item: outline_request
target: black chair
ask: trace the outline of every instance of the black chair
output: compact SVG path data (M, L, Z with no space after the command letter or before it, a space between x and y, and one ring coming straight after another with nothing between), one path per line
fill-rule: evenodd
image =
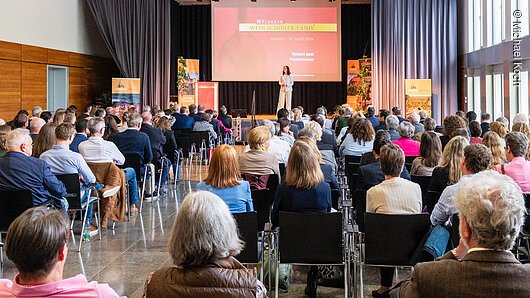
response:
M430 214L431 214L433 210L441 195L441 193L440 192L432 191L428 191L426 195L425 200L426 211Z
M452 242L454 247L457 247L459 244L460 237L459 230L459 224L460 220L459 218L459 214L457 213L452 216L452 220L451 237Z
M364 237L365 241L364 250L362 245L358 243L362 250L361 254L364 258L360 267L360 289L362 294L364 292L363 281L363 266L393 267L409 267L415 265L412 260L413 255L423 238L430 228L430 223L429 214L424 213L420 214L402 215L367 213L365 215L365 230Z
M127 168L131 168L135 171L136 177L137 182L140 187L140 197L139 195L140 206L139 210L141 213L143 204L144 196L145 184L147 180L147 167L144 172L144 175L141 174L141 170L144 166L141 162L142 158L139 154L133 153L131 154L124 154L125 160L124 164L119 166L119 167L123 169ZM127 202L127 208L131 208L129 202ZM129 196L127 196L127 200L129 200Z
M3 250L2 233L7 233L8 228L14 220L26 210L33 207L33 201L32 194L30 190L18 190L14 191L0 191L0 264L3 264Z
M348 262L345 262L345 255L343 241L342 214L337 212L331 213L300 213L286 212L280 211L279 215L278 252L275 282L277 290L279 279L278 273L280 263L309 265L344 265L345 296L347 296L349 276ZM278 291L276 291L276 297L278 297Z
M341 193L339 189L331 189L331 193L332 207L333 208L336 210L338 210L338 203L340 199L341 195Z
M279 169L281 180L281 182L284 182L285 181L286 165L283 163L279 163Z
M406 156L405 159L405 167L410 173L412 166L412 164L414 160L415 159L419 156Z
M361 157L362 156L356 156L346 155L345 158L345 173L348 179L348 184L350 191L352 194L357 187L357 179L360 165Z
M247 212L245 213L237 213L233 214L238 226L240 237L245 243L245 247L236 258L240 262L244 264L263 264L263 260L260 256L258 248L258 233L259 233L257 212ZM263 242L262 243L261 252L264 252ZM259 267L263 269L263 265Z
M366 212L366 197L367 191L362 189L356 189L353 196L353 206L355 211L354 215L355 223L357 224L359 231L364 232L365 228L365 221L364 216Z
M87 203L83 204L81 202L81 191L79 178L79 174L75 173L76 174L68 174L56 175L57 179L63 183L66 189L67 193L64 197L67 201L69 205L68 211L73 211L73 216L71 222L70 230L73 231L73 225L75 218L75 214L78 210L81 214L82 219L83 218L81 231L79 239L80 242L78 248L78 253L81 249L83 238L83 232L87 219L87 210L90 204L97 201L97 207L98 213L96 217L96 220L98 224L98 231L99 239L101 240L100 207L100 202L98 192L95 188L91 188L86 191L94 192L95 196L89 195L89 199ZM85 213L83 217L83 211Z
M416 183L420 185L421 190L422 194L422 198L425 199L426 196L428 191L428 187L431 180L431 176L421 176L411 175L411 181Z

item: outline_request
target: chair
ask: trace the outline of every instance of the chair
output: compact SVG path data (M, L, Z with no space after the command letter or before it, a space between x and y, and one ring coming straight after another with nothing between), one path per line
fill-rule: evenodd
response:
M410 172L412 167L412 164L414 160L415 159L419 156L406 156L405 159L405 165L406 169Z
M26 210L33 207L33 201L32 194L30 190L18 190L14 191L0 191L0 264L3 264L3 250L2 233L7 233L8 228L14 220Z
M346 155L345 158L345 171L346 175L348 178L348 182L349 188L352 193L357 187L357 178L359 170L360 164L361 156L356 156Z
M236 258L240 262L244 264L263 264L263 260L262 258L264 250L264 241L261 242L261 255L258 249L258 233L260 233L258 223L258 219L257 212L247 212L245 213L237 213L233 214L239 229L240 237L245 243L245 247ZM263 266L261 266L260 274L263 278Z
M432 191L428 191L425 198L425 205L428 213L431 214L433 210L441 195L441 193L440 192Z
M285 181L286 165L283 163L279 163L279 169L281 180L281 182L284 182Z
M257 225L259 231L265 231L265 225L270 222L270 214L272 205L274 201L275 192L273 192L267 188L268 189L256 190L251 190L251 195L253 203L253 208L257 213Z
M68 202L69 206L68 211L74 211L71 221L70 229L73 233L73 225L75 218L75 214L78 210L83 218L81 231L79 239L79 246L77 251L80 252L83 240L83 235L85 226L87 219L87 210L90 204L97 201L97 207L98 213L96 217L96 220L98 224L98 236L101 241L100 206L100 201L98 191L93 187L87 190L92 193L93 190L97 195L94 197L90 195L88 201L84 204L82 204L81 199L81 191L79 178L79 174L75 173L76 174L68 174L56 175L57 179L61 181L64 185L66 189L67 193L64 197ZM84 216L81 214L84 212Z
M452 216L452 222L451 235L451 239L455 248L456 247L459 245L460 236L459 231L459 224L460 220L459 218L459 214L457 213Z
M348 297L349 283L349 263L345 261L346 255L343 242L342 214L338 212L330 213L301 213L285 212L281 211L279 215L278 252L276 266L275 286L278 290L279 277L278 275L280 263L308 265L340 265L344 266L345 297ZM278 297L278 291L275 291L275 297Z
M364 250L361 243L357 243L361 249L361 255L365 258L361 261L359 274L361 298L364 292L363 279L363 266L391 267L410 267L415 265L411 260L413 254L425 235L429 231L430 225L429 214L424 213L418 214L402 215L365 213L365 230L364 237L365 241Z
M338 210L339 206L339 201L341 197L341 193L339 189L331 189L331 193L332 207L333 208L336 210Z
M420 185L421 190L423 199L425 199L426 196L428 191L428 187L431 180L431 176L421 176L411 175L411 181L416 183Z
M137 182L138 180L138 185L141 185L139 198L140 204L139 212L141 212L143 204L144 196L145 185L147 178L147 168L144 172L144 174L142 177L141 170L143 166L141 162L142 157L138 154L134 153L124 154L125 160L124 164L119 167L123 169L128 167L133 169L135 171ZM130 206L128 201L127 208L131 207Z
M355 212L355 223L357 224L359 231L364 232L365 228L365 221L364 216L366 212L366 197L367 191L362 189L356 189L353 196L353 204Z

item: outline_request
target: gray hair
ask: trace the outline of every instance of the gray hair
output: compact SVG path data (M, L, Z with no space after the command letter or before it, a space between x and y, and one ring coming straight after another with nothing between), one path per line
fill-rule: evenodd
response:
M33 118L30 123L30 131L34 133L38 133L39 131L46 123L42 118Z
M260 125L263 126L267 127L271 133L272 136L276 135L276 128L274 124L272 121L265 119L264 120L260 120Z
M316 114L323 115L325 116L326 114L327 113L325 108L324 107L320 107L316 109Z
M471 176L463 177L456 195L456 206L461 217L464 217L470 228L472 234L471 238L484 248L500 250L509 250L512 246L520 228L524 223L525 206L524 199L521 189L510 177L491 170L486 170Z
M313 132L309 129L305 128L301 130L300 130L297 136L297 138L304 136L308 137L314 140L315 140L315 136Z
M42 109L40 106L34 106L32 110L32 114L34 117L38 117L43 110Z
M509 120L505 117L501 116L496 119L496 122L498 122L504 125L504 127L508 129L509 127Z
M412 138L412 136L414 136L415 129L413 125L411 123L404 121L399 125L398 129L399 135L402 137L408 138Z
M425 118L424 125L425 130L428 131L434 131L436 127L436 120L432 118L428 117L429 118Z
M316 141L321 141L322 139L322 128L318 122L314 121L309 121L311 122L306 123L304 129L302 130L306 130L306 129L312 132Z
M236 223L225 202L220 199L217 195L206 191L191 192L185 197L176 217L172 233L168 243L168 249L175 265L179 266L194 265L200 265L230 256L237 256L243 248L245 244L238 238L238 231Z
M420 115L418 113L414 112L410 114L409 118L414 121L411 122L419 122L420 120Z
M418 111L418 113L419 117L420 115L420 119L423 118L423 119L427 118L427 112L425 110L422 110Z
M5 146L8 148L11 147L18 147L23 144L32 143L32 140L27 129L19 128L18 128L11 131L7 134Z
M387 127L388 130L396 130L399 124L399 119L394 115L389 115L385 120Z
M506 146L510 148L511 153L516 157L524 157L526 154L528 149L528 145L529 141L527 136L525 134L515 131L517 132L511 132L507 134L505 138Z
M90 134L94 134L98 133L101 129L105 127L105 123L103 118L95 117L91 119L88 122L87 128L89 129Z
M134 113L130 115L127 121L127 126L130 128L135 128L140 124L141 124L143 120L140 114L136 113Z
M518 123L524 123L528 124L529 123L528 116L526 113L521 113L523 112L516 114L513 119L512 124L512 125Z

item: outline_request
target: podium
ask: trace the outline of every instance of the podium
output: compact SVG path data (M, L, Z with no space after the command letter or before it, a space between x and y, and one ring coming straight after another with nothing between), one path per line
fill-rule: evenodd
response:
M198 105L203 105L206 110L210 109L218 111L219 110L218 97L218 90L219 82L196 82L195 85L196 94L195 97L195 103Z

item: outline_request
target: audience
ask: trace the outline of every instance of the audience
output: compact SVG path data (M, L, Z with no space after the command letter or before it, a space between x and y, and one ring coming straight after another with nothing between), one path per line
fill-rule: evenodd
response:
M157 119L154 124L156 128L160 129L166 138L166 142L163 146L163 151L169 160L173 167L173 173L176 174L178 160L174 152L177 150L177 145L175 135L171 127L171 123L169 117L163 116Z
M48 123L42 127L36 139L33 143L33 157L39 158L42 153L52 148L56 141L55 138L55 131L56 125L53 123Z
M410 115L408 118L409 122L413 125L414 129L414 133L422 133L425 129L424 130L424 125L420 123L420 117L418 113L414 112L410 114Z
M487 113L483 113L482 115L481 113L481 123L480 123L482 131L482 136L483 138L484 134L488 132L490 127L491 117L491 115Z
M6 124L2 124L4 125L0 125L0 157L4 156L7 152L6 140L8 133L12 130L10 126Z
M530 139L530 127L527 123L521 122L517 122L519 123L515 123L512 127L512 131L516 131L520 132L524 134ZM529 150L527 151L526 158L528 160L530 160L530 147L529 145Z
M333 148L335 148L330 144L326 144L321 141L323 135L322 129L320 125L314 121L309 121L305 126L303 130L299 132L299 137L304 134L308 133L312 139L316 141L316 144L324 163L330 165L333 171L333 174L337 173L337 165L335 155Z
M290 151L291 147L288 143L280 138L276 134L276 126L269 120L260 120L260 125L268 128L272 136L269 142L270 145L267 152L273 154L277 159L279 163L287 164ZM244 150L245 152L250 150L250 146L246 145Z
M236 150L229 145L221 145L215 149L210 162L208 174L204 181L197 184L197 190L206 190L220 197L225 202L232 213L253 212L253 206L249 182L241 180L241 173L238 161L238 156Z
M464 137L458 136L450 140L447 145L443 150L442 156L439 165L434 168L428 189L430 191L442 192L448 185L455 184L460 178L462 174L460 169L460 165L464 156L464 149L469 143Z
M402 118L401 115L401 111L399 107L396 106L391 109L394 116L396 116L398 118L399 122L400 123L404 121L406 121L406 119Z
M379 124L376 126L374 128L375 131L382 130L388 130L387 127L386 122L386 118L390 115L390 111L386 109L380 109L379 112Z
M180 108L180 113L175 113L173 116L175 117L175 121L172 127L172 129L191 129L194 127L195 119L192 117L187 115L188 109L184 106Z
M506 135L508 132L508 131L505 125L500 122L495 121L490 124L490 131L497 133L497 134L501 139L501 144L504 148L506 146L505 139Z
M420 156L420 142L413 140L412 138L414 135L414 126L410 123L405 121L400 123L398 130L400 135L399 139L393 141L393 143L401 148L406 156Z
M110 115L106 115L108 116L103 117L105 124L106 129L105 130L105 135L104 133L103 139L107 140L112 136L121 132L119 131L115 118Z
M482 144L482 137L481 139L482 134L482 130L480 124L476 121L471 121L469 124L470 140L470 144Z
M39 118L33 118L30 123L30 135L31 137L33 142L35 143L36 140L39 133L41 129L46 123L43 119Z
M461 117L453 115L450 115L445 118L443 122L443 134L440 138L442 145L442 151L448 143L455 135L455 131L460 128L462 128L466 129L467 125L465 120Z
M522 265L510 251L524 222L525 206L524 199L519 188L512 179L492 171L483 171L461 185L456 195L456 208L459 212L460 222L460 243L457 248L447 253L437 261L417 264L414 269L410 280L406 281L401 285L400 296L405 297L421 297L425 296L448 297L470 297L485 296L508 297L530 297L530 287L526 281L530 273L530 264Z
M306 136L302 135L303 129L299 135L297 141L304 142L311 147L320 165L321 170L324 176L324 181L328 183L332 190L339 190L340 187L335 172L336 174L335 164L329 164L324 161L322 152L317 146L315 138L311 135L312 136Z
M66 190L63 184L54 176L46 162L37 158L31 157L32 153L32 142L29 133L26 129L15 129L7 134L6 143L7 152L0 160L0 190L5 191L24 190L29 189L32 194L34 207L45 204L51 204L65 211L68 209L68 202L63 198L66 194Z
M229 114L225 105L222 105L220 108L218 118L228 130L232 128L232 118L226 114Z
M293 145L295 139L293 133L290 129L292 125L290 121L289 120L285 118L280 118L282 119L278 119L279 126L278 137L282 140L289 144L289 147Z
M339 154L342 158L347 155L354 156L362 156L365 152L370 152L373 147L373 143L375 135L372 125L369 120L365 119L359 119L355 121L351 128L346 135L342 143L339 148Z
M162 167L163 162L163 168L160 179L161 185L164 185L167 179L169 172L169 166L170 164L168 160L162 158L166 156L163 151L163 145L167 142L166 138L160 129L153 126L152 121L152 114L149 112L142 112L141 116L143 121L141 125L140 132L146 133L149 138L152 150L153 155L152 162L154 165L156 170L159 171ZM153 196L157 195L159 190L155 190Z
M79 115L78 119L82 119L93 116L91 115L93 108L91 105L87 105L89 106L85 106L83 110L84 112L83 114Z
M210 140L213 141L217 140L218 136L218 135L215 131L213 126L210 122L211 120L211 116L207 113L201 113L199 120L196 120L193 126L193 131L207 131L209 134Z
M79 148L78 148L80 143L85 141L88 140L87 134L89 134L88 128L88 120L85 118L81 118L76 121L75 127L76 133L70 145L70 150L79 153Z
M14 221L9 227L5 244L6 255L16 266L18 273L12 281L5 279L0 280L0 297L119 297L117 293L106 284L99 284L94 281L88 282L86 277L80 274L63 280L63 274L68 252L68 239L70 235L70 226L66 215L59 211L42 207L36 207L27 210Z
M302 111L298 108L293 108L292 110L294 119L291 124L293 125L297 125L299 127L299 131L300 130L304 128L304 123L302 120Z
M34 106L32 110L32 115L31 120L32 122L34 118L39 118L41 113L43 112L42 108L39 106Z
M242 173L246 174L261 175L276 174L280 176L278 159L272 153L267 152L270 146L271 133L267 127L262 126L258 126L249 131L248 138L248 143L250 147L250 151L242 153L239 157L239 164Z
M386 119L386 126L390 135L391 141L392 141L396 140L400 138L400 135L397 129L400 123L398 118L397 117L393 115L389 115Z
M372 151L364 153L361 158L360 162L360 166L366 165L372 163L377 160L379 153L379 149L376 151L377 146L380 146L377 148L380 148L391 143L390 138L389 132L385 130L378 130L375 134L375 136Z
M61 111L57 110L53 117L53 122L55 126L59 126L58 125L64 122L66 116L66 112L65 111Z
M477 118L477 114L473 111L468 111L465 115L465 117L468 123L471 123L472 121L476 121Z
M506 145L505 150L508 163L495 166L495 170L510 177L518 184L524 194L530 193L530 162L525 159L528 149L529 141L526 135L520 132L511 132L506 135Z
M367 108L367 112L365 116L368 121L370 121L371 124L373 128L377 127L379 125L379 121L377 117L375 115L375 107L371 105L370 104Z
M490 164L490 169L498 165L506 163L505 146L502 145L502 140L497 133L492 131L488 131L487 133L483 135L483 144L489 149L492 154L492 158Z
M441 195L432 212L430 218L432 225L442 225L450 219L454 214L458 213L455 206L455 197L461 184L463 184L465 179L472 179L473 175L488 169L489 167L491 157L491 153L488 148L481 144L471 144L464 148L464 158L460 166L462 176L458 182L445 188Z
M497 122L503 125L506 130L508 131L509 129L509 121L506 117L503 116L499 117L494 121ZM491 126L490 124L490 128L491 130Z
M21 128L27 128L29 124L29 119L28 115L21 113L17 115L16 116L13 121L12 129Z
M410 175L421 176L431 176L434 169L438 164L442 154L441 142L437 134L431 131L427 131L422 133L420 145L420 156L413 161Z
M49 111L43 111L42 113L41 111L40 118L43 119L46 123L50 123L50 122L52 119L52 113Z
M368 190L366 196L366 212L389 214L414 214L421 213L422 209L422 193L419 185L399 177L404 168L405 156L401 148L394 144L389 144L381 149L380 162L382 171L385 177L384 181ZM387 297L392 284L395 268L391 267L380 267L380 279L381 285L379 289L372 292L372 296L377 297Z

